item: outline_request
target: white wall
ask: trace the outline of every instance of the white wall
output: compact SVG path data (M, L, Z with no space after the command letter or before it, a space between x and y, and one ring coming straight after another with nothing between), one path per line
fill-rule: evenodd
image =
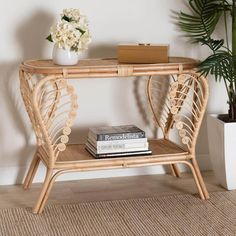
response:
M177 56L187 56L200 59L207 53L203 48L191 45L184 39L180 37L180 33L176 30L171 18L171 10L177 10L184 9L183 0L117 0L69 0L65 1L31 0L11 0L5 1L1 0L0 29L0 151L0 184L8 184L21 183L34 150L34 136L20 96L18 76L18 67L21 61L32 58L50 58L53 44L48 43L45 39L53 22L58 19L59 15L63 8L79 8L89 19L93 41L88 52L84 53L83 57L115 57L116 44L124 42L141 42L170 44L170 55ZM134 123L147 130L148 135L151 136L151 126L148 119L140 113L143 107L137 103L134 93L134 89L138 82L133 79L128 80L120 79L114 79L106 80L98 79L78 81L74 83L78 89L80 109L72 137L72 141L76 142L85 140L88 126L100 124L114 125L128 123ZM102 171L94 173L78 173L64 178L70 179L142 174L163 173L163 169L159 167L110 171ZM223 84L217 84L210 79L210 98L208 112L226 112L226 98ZM209 169L207 136L205 122L201 130L197 148L197 152L202 168ZM35 181L42 181L43 167ZM142 83L137 85L142 87Z

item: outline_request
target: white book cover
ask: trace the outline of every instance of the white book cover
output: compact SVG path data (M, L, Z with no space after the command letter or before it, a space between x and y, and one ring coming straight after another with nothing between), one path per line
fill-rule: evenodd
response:
M142 147L147 144L148 141L147 138L133 139L120 140L104 141L98 141L92 138L88 138L89 142L95 147L111 147L122 146L123 148L126 147Z
M97 147L93 145L93 144L89 142L89 139L88 142L86 144L90 149L94 150L95 153L98 154L114 153L129 152L141 151L145 151L149 150L149 146L148 142L147 142L143 144L138 146L136 145L129 144L125 146L125 144L121 145L114 145Z

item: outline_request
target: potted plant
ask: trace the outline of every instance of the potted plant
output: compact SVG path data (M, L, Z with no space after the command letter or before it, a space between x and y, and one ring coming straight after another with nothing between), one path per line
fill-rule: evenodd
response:
M79 9L64 9L61 15L61 19L55 24L51 27L49 36L46 39L54 43L53 53L52 57L55 64L64 65L72 65L77 64L79 59L78 54L87 49L88 45L91 41L90 33L88 28L88 24L87 17L80 13Z
M236 132L236 49L236 0L189 0L188 3L191 13L187 13L181 12L177 13L177 23L181 30L185 32L185 35L191 39L193 43L198 43L209 48L212 53L198 65L198 72L206 76L209 75L213 75L216 81L223 81L228 97L228 106L229 104L228 114L209 116L207 120L208 130L208 135L210 154L213 167L216 176L221 185L230 190L236 188ZM221 18L223 17L225 38L223 39L217 39L213 38L213 34L218 23ZM229 44L229 38L232 34L232 45ZM232 25L230 24L229 19L232 19Z

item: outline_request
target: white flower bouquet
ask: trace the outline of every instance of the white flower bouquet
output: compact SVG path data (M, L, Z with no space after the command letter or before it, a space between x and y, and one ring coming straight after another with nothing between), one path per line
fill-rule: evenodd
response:
M91 38L90 33L88 27L88 23L87 18L84 14L83 16L78 9L64 9L62 14L61 15L61 19L56 24L52 26L50 30L50 34L47 38L50 42L54 42L56 47L67 50L73 51L77 53L78 53L87 49L90 42L91 42Z

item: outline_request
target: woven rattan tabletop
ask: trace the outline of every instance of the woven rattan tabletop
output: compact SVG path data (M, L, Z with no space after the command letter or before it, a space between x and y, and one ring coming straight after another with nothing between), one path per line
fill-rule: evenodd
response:
M78 64L73 66L63 66L54 64L52 60L30 60L24 61L21 65L21 69L27 72L34 74L61 74L65 69L68 74L81 74L79 73L90 75L95 74L99 74L103 75L107 74L109 76L115 76L119 75L118 71L122 68L124 69L129 69L129 75L145 75L145 73L153 73L153 74L161 72L169 74L171 72L176 73L180 68L184 70L189 70L195 68L199 61L190 58L178 57L169 57L169 63L147 64L119 64L117 60L113 58L99 59L88 59L80 60Z

